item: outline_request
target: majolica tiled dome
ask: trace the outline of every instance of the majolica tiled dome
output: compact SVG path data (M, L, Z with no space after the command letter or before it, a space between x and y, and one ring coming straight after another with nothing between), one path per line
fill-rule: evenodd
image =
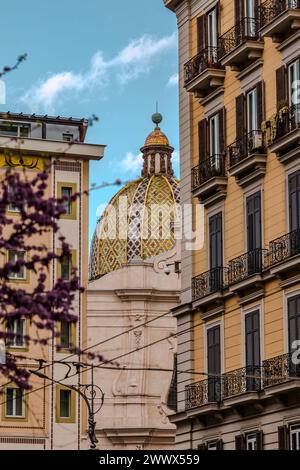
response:
M150 134L143 148L144 164L141 177L122 188L112 199L99 221L94 234L90 253L89 274L90 280L94 280L123 266L135 259L149 259L174 248L175 242L173 222L176 214L176 204L179 204L179 182L173 175L171 160L173 149L169 144L167 137L161 138L164 134L159 130L160 138L156 141L150 139L158 128ZM124 204L126 195L128 211L120 214L119 208ZM115 217L117 223L112 223Z

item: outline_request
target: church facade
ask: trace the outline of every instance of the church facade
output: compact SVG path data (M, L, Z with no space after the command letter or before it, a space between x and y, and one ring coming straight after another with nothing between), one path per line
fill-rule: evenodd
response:
M96 416L96 432L99 449L171 449L175 442L175 425L170 423L169 416L176 408L175 372L176 368L176 320L169 311L179 303L180 283L180 243L176 236L177 206L179 202L179 182L174 176L171 160L173 149L158 126L162 118L157 114L152 117L157 126L150 134L141 150L144 162L141 177L122 188L111 201L98 222L91 247L89 272L87 330L88 343L100 352L108 362L94 369L94 383L104 392L104 402L100 412Z

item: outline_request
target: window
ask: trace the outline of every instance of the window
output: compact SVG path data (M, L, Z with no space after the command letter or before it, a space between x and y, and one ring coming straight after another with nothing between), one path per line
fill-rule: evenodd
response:
M223 265L223 247L222 224L222 214L221 212L209 218L209 235L210 257L210 269L218 268Z
M253 131L257 130L258 126L257 121L257 92L256 88L247 93L247 132L249 133Z
M243 434L242 434L235 436L235 449L238 450L263 450L263 432L261 431L254 431Z
M57 279L61 278L65 281L69 281L71 279L72 271L72 270L76 268L77 259L76 250L71 250L71 251L70 255L63 256L63 257L57 260L57 266L56 273ZM57 249L57 256L61 256L61 249Z
M260 313L258 310L253 312L249 313L245 316L245 341L246 363L246 367L247 379L246 377L247 390L251 391L260 390L260 364L261 360L260 355Z
M218 60L217 54L218 36L218 34L217 9L213 9L212 11L207 14L207 38L208 44L207 42L208 50L208 57L215 62Z
M64 321L60 322L60 347L63 349L70 349L70 348L75 342L75 337L74 339L75 333L75 324L69 322Z
M63 418L69 418L71 413L71 390L60 390L60 417Z
M209 123L210 146L210 155L211 157L219 154L220 153L219 130L219 115L217 114L210 118Z
M0 124L0 133L1 135L18 137L29 137L30 130L30 126L29 124L25 124L13 122L9 122L1 121Z
M8 255L8 262L10 262L14 264L16 264L18 260L24 260L25 258L25 252L13 250L9 250ZM26 278L26 269L24 265L22 265L17 272L11 272L9 275L9 279L14 280L25 280Z
M291 248L291 250L296 250L291 254L296 254L298 249L300 251L299 235L300 231L300 174L300 170L291 174L288 179L289 203L289 224L290 232L294 232L293 241Z
M71 276L72 263L71 259L71 255L69 256L64 256L62 261L61 264L61 277L62 279L67 281L70 280Z
M288 299L288 325L289 347L289 353L294 351L293 345L295 341L299 340L300 336L300 295L297 295ZM290 363L290 369L289 374L296 372L300 370L300 366Z
M255 37L256 35L256 20L255 22L256 14L256 0L244 0L244 4L245 18L246 22L245 29L246 34L251 37Z
M255 266L255 261L259 262L259 258L256 259L255 253L258 253L258 258L260 255L259 249L260 251L262 243L261 224L261 192L259 191L246 198L246 211L247 233L247 251L253 253L253 262ZM249 258L249 265L252 264L250 259L251 255Z
M246 450L257 450L257 434L255 433L250 433L246 435Z
M72 210L72 202L70 199L72 195L72 188L70 187L62 187L61 190L61 195L62 199L65 199L63 203L64 203L65 210L67 215L70 215Z
M75 139L74 138L73 134L67 133L65 133L61 136L63 137L63 141L71 142Z
M290 106L299 104L300 102L300 85L299 81L300 79L300 75L299 71L300 61L296 59L296 61L290 64L288 68L288 80L289 104Z
M76 404L75 396L75 392L66 386L60 385L56 385L56 422L65 423L75 423L76 419L75 418L75 402Z
M23 319L18 319L20 318L8 321L7 326L7 332L12 334L16 336L9 338L7 338L6 343L7 347L12 348L24 348L25 346L24 336L25 334L25 320Z
M23 390L18 388L12 388L8 387L7 386L6 391L5 415L5 416L10 418L24 418L25 416L25 410L24 401Z
M298 424L294 424L290 425L290 449L293 450L300 450L300 423L296 423Z
M19 209L15 207L11 202L9 205L8 203L7 210L10 212L19 212ZM14 194L14 188L13 188L9 185L8 184L7 189L9 194L12 195Z
M215 441L211 441L207 443L207 450L217 450L217 442Z
M208 382L208 402L216 402L220 401L220 379L219 377L221 373L221 354L220 331L220 325L212 327L207 330L207 360Z
M58 198L64 199L63 203L65 208L65 213L60 216L61 219L70 219L75 220L77 216L77 201L71 200L70 201L71 196L75 194L77 189L76 190L77 186L75 183L63 182L59 182L57 185L57 194Z

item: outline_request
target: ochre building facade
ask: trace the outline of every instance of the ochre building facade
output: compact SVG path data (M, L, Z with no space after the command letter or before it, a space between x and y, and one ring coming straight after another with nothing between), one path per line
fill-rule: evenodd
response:
M179 61L181 164L181 204L193 204L193 229L205 231L203 248L188 252L184 240L182 246L182 282L181 305L173 311L178 320L178 369L187 373L178 375L178 410L172 419L177 426L177 446L181 449L300 449L299 369L293 353L300 335L300 235L299 76L300 6L298 1L212 0L164 0L165 5L176 13L179 33ZM203 225L196 225L196 208L200 203L204 211Z

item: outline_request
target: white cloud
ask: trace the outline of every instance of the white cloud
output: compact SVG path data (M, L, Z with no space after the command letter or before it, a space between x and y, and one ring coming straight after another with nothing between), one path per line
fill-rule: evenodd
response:
M170 87L177 86L179 82L179 77L178 73L176 73L172 75L169 78L168 83L167 81L167 86Z
M114 57L109 60L105 60L101 51L99 51L92 57L89 69L85 72L77 73L70 71L65 71L53 74L32 86L21 98L21 102L27 105L31 111L40 112L53 112L57 103L74 96L74 93L88 92L92 86L102 87L107 85L114 75L119 83L123 85L129 81L137 78L141 75L149 72L153 60L163 54L176 47L177 43L177 36L175 32L171 35L158 39L150 35L145 35L138 39L133 40Z
M132 152L128 152L125 158L121 161L121 165L125 172L131 172L135 173L140 170L141 170L143 162L143 158L141 153L135 156Z

